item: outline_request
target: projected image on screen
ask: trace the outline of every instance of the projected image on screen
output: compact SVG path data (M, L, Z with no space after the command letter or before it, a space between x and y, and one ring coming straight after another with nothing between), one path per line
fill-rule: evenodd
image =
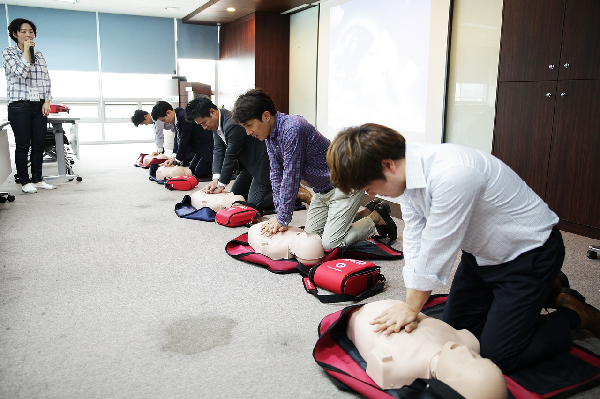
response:
M410 141L418 141L425 132L426 126L427 96L431 2L423 0L355 0L331 8L330 16L328 100L328 131L336 133L344 127L370 122L375 122L397 129Z

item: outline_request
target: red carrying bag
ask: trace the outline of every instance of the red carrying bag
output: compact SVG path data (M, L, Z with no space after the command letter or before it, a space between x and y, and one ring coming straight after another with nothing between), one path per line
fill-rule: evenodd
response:
M197 178L194 176L179 176L165 179L164 184L166 189L167 188L170 190L178 190L187 191L197 186L198 182Z
M218 211L215 216L215 221L221 225L230 227L247 226L258 222L259 219L263 216L264 212L256 208L250 203L240 201L236 201L232 207ZM239 204L241 205L234 205Z
M311 268L308 274L303 280L304 286L307 292L314 295L323 303L330 303L346 301L358 301L376 294L382 292L386 279L380 272L380 268L373 263L368 261L351 259L339 259L324 262ZM318 294L317 286L335 293L331 295L326 295Z

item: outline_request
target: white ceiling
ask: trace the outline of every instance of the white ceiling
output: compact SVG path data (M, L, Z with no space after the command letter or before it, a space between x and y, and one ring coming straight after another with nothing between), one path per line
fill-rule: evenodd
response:
M60 9L120 14L127 14L158 17L178 18L181 19L211 0L80 0L76 3L72 3L58 0L2 0L2 3L12 5ZM167 7L177 8L175 9L164 9Z

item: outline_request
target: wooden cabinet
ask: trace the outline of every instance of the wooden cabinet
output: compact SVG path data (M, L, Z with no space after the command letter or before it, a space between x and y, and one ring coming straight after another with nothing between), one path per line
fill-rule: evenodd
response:
M548 170L548 163L551 144L551 134L553 126L553 117L555 105L557 82L547 81L540 82L502 82L498 84L497 94L496 119L494 131L493 154L502 160L508 165L544 200Z
M223 105L231 110L238 95L252 88L261 88L268 92L275 102L278 111L287 113L289 109L289 39L290 25L289 16L264 12L257 12L225 25L221 28L220 39L220 57L218 74L219 82L219 106Z
M555 117L555 129L552 141L546 198L547 203L564 221L594 228L600 229L600 186L598 177L600 169L600 80L566 80L558 82Z
M493 147L493 154L500 158L527 182L533 190L545 200L561 219L559 228L600 239L600 187L597 183L597 174L600 168L600 70L600 25L595 20L600 13L600 0L505 0L504 4Z

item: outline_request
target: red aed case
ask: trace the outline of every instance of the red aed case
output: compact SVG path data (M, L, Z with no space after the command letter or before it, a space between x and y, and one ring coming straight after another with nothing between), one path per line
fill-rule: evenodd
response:
M257 223L259 219L263 214L263 212L254 208L247 203L242 205L235 205L232 207L218 211L215 216L215 221L222 226L235 227Z
M311 268L308 277L303 279L305 289L310 293L316 296L320 301L325 303L346 301L351 300L361 300L382 291L385 282L385 278L380 272L380 268L373 263L368 261L351 259L339 259L325 262ZM316 286L338 294L339 295L318 295Z
M167 188L170 190L179 190L186 191L191 189L197 186L198 182L197 178L194 176L187 175L189 176L180 176L169 178L164 181L165 188Z

